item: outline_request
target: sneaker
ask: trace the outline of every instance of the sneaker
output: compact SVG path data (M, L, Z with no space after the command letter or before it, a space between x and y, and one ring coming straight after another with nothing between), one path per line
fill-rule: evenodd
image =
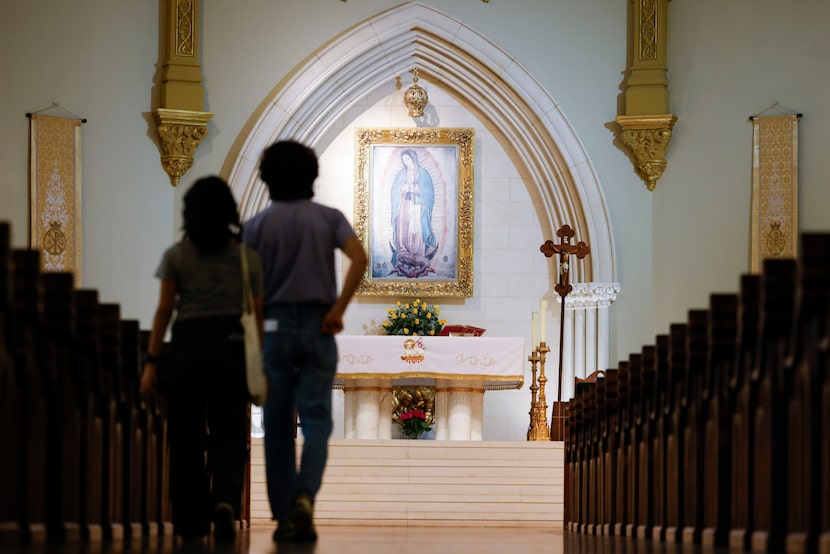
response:
M295 540L302 541L317 541L317 534L313 522L313 504L310 497L307 493L300 493L294 500L291 516L291 520L295 528Z
M214 537L217 542L230 542L236 539L235 517L233 509L228 503L219 503L216 507L214 513Z

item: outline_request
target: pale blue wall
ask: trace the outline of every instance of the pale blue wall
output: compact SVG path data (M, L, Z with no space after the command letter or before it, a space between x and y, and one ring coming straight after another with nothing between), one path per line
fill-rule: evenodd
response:
M746 118L776 101L805 114L801 122L799 179L802 229L830 230L830 192L824 172L825 151L830 141L830 67L829 2L798 0L783 6L777 0L675 0L670 3L669 77L673 112L680 118L670 148L667 171L654 192L648 192L612 139L608 124L614 120L625 64L626 11L629 0L512 0L443 0L426 2L469 25L515 57L554 97L582 140L603 185L615 234L622 293L614 306L612 359L626 357L695 307L706 307L711 291L737 291L738 275L747 268L751 151L751 128ZM6 4L0 23L0 217L13 223L17 245L25 243L28 202L28 121L24 115L54 102L90 120L83 128L84 168L84 285L100 289L103 300L121 302L124 317L137 318L148 328L158 289L152 273L162 249L178 236L179 198L195 176L229 170L228 154L245 135L254 115L288 72L332 37L398 3L383 0L339 1L334 0L205 2L202 18L206 110L216 113L193 167L177 190L170 187L147 123L158 59L158 3L128 2L39 0Z

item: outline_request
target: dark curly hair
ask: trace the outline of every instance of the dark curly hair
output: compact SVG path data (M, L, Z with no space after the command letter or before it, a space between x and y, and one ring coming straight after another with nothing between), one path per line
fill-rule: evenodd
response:
M216 253L227 245L229 240L233 238L238 240L241 229L236 202L227 183L221 178L217 176L209 176L198 179L185 194L183 214L185 235L196 247L199 252L205 254Z
M267 184L271 199L278 201L288 201L313 198L313 183L318 175L319 168L316 154L311 148L295 141L286 140L274 143L265 150L260 161L260 177Z

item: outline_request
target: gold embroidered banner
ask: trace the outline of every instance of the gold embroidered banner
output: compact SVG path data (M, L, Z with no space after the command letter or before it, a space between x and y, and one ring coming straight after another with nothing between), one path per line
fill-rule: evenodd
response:
M753 177L751 227L751 273L760 273L763 259L771 258L795 258L797 254L798 224L798 189L797 185L798 167L798 115L790 115L753 117Z
M81 148L80 131L82 120L33 114L30 125L30 246L41 250L41 269L48 272L73 272L77 286L81 285L81 253Z

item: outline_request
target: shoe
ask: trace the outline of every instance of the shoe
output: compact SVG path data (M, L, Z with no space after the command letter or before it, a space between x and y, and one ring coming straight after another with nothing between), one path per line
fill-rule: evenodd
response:
M307 493L300 493L294 500L291 516L291 520L295 528L295 540L300 541L316 541L318 537L313 522L313 504L310 497Z
M185 552L203 552L206 548L206 543L207 535L198 535L186 534L184 535L180 535L179 550Z
M294 525L291 521L279 522L277 527L272 536L274 542L290 542L296 540L296 529Z
M236 521L234 511L230 504L222 502L218 504L214 511L214 528L213 532L216 542L230 542L235 540L236 536Z

